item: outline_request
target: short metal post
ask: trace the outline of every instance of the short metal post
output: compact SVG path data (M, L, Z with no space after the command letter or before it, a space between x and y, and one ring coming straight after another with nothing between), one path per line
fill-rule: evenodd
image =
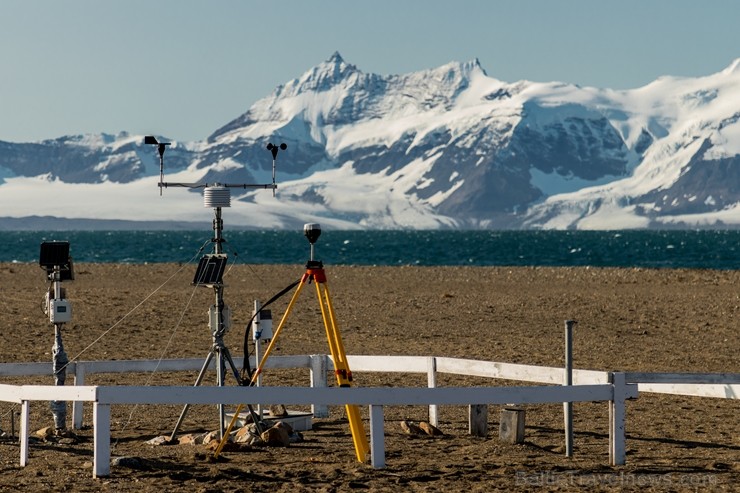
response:
M371 446L371 465L375 468L383 468L386 466L385 459L384 429L384 414L382 405L370 405L370 424Z
M485 404L472 404L468 406L469 422L469 434L473 436L486 437L488 432L488 406Z
M436 378L437 366L435 357L428 357L428 368L427 372L428 382L428 388L436 388ZM438 406L437 404L431 404L429 407L429 423L434 426L439 427Z
M323 354L309 355L310 365L310 386L316 388L322 388L327 387L327 355ZM329 410L328 406L319 404L312 404L312 413L315 418L329 418Z
M73 401L73 429L82 429L83 423L83 401ZM74 386L81 386L85 385L85 363L74 363Z
M110 404L103 404L98 402L94 402L93 407L93 428L94 442L93 475L94 478L110 476L110 462L111 458L110 443L110 427L111 421Z
M609 430L610 448L609 452L610 462L611 466L625 465L626 461L626 431L625 431L627 387L625 374L618 372L610 374L610 381L613 385L613 395L612 399L609 403L609 413L610 423Z
M565 323L565 364L564 385L569 386L573 384L572 374L573 370L572 352L573 346L573 326L578 322L568 319ZM565 453L566 457L573 457L573 444L574 440L573 429L573 415L572 402L564 402L564 409L565 443Z
M20 466L24 467L28 464L29 450L29 417L30 401L24 400L21 405L20 430Z

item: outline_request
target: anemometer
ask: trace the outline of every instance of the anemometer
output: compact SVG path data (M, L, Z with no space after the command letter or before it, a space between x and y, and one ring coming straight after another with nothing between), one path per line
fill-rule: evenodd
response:
M274 145L268 142L267 149L272 153L272 183L263 184L233 183L185 183L164 181L164 154L170 143L160 142L153 136L145 136L144 144L157 146L160 168L160 179L158 185L162 196L162 188L177 187L194 189L203 188L203 205L214 210L213 230L214 235L211 241L213 245L213 253L204 255L201 259L195 273L192 284L213 289L215 294L215 302L208 310L208 325L212 335L212 345L195 383L196 386L200 384L214 357L216 358L217 386L224 386L227 370L227 365L239 385L243 384L231 355L223 339L230 326L231 313L223 298L224 287L223 276L228 257L223 251L223 231L222 208L231 206L231 188L271 189L274 195L277 187L275 173L278 151L288 149L285 143ZM177 432L188 411L189 405L185 405L169 440L174 441ZM219 405L220 438L224 436L225 420L224 405ZM250 413L254 413L250 406ZM252 418L257 422L256 416Z

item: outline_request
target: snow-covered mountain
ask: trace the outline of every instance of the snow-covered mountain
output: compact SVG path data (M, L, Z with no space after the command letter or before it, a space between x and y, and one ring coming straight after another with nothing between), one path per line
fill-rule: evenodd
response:
M272 180L272 157L265 147L268 142L288 144L277 158L278 196L262 190L232 189L232 208L223 215L230 226L286 229L312 220L336 228L531 228L582 229L740 227L740 58L722 72L698 78L663 77L639 89L619 91L552 82L505 82L489 77L476 60L403 75L366 74L336 54L257 102L249 110L199 142L175 142L165 153L165 182L268 183ZM115 220L184 222L210 219L211 212L198 205L196 196L181 189L167 189L161 198L156 187L159 177L157 148L143 143L143 136L121 135L74 136L35 143L0 143L0 217L46 216Z

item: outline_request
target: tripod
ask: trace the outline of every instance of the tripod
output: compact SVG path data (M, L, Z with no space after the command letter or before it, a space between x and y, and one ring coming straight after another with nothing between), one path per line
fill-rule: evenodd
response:
M223 338L230 324L230 312L223 300L223 292L224 286L222 277L227 257L222 251L222 239L223 222L221 218L221 206L214 208L215 216L213 221L214 237L212 241L214 245L214 254L203 256L196 272L193 284L214 288L216 303L209 308L209 325L212 331L212 345L207 355L203 365L196 379L194 386L200 385L214 357L216 358L217 385L224 386L226 377L226 367L227 363L239 386L243 384L238 371L229 351L224 343ZM186 403L176 423L169 440L172 442L189 409L190 405ZM219 426L220 438L225 437L225 410L223 404L219 404ZM259 427L259 422L250 405L249 410L254 423Z
M157 146L159 156L160 174L159 189L162 196L162 187L204 188L204 206L214 208L215 218L213 222L214 238L214 254L201 259L193 284L211 287L215 290L216 302L209 311L209 323L212 333L212 345L194 385L200 384L215 354L216 357L217 384L223 387L226 373L227 362L239 385L243 384L235 365L227 348L223 342L223 337L229 326L229 312L223 301L223 286L222 277L227 257L222 253L222 239L223 222L221 218L221 207L230 207L230 188L252 188L273 189L273 194L276 188L275 177L276 159L279 151L287 148L287 144L274 145L268 142L267 149L272 153L272 184L215 184L211 187L206 183L164 182L164 154L170 143L160 142L153 136L145 136L144 144ZM190 406L185 405L169 440L173 440ZM219 404L220 433L222 440L224 436L224 406ZM250 405L249 412L258 430L261 431L259 420Z
M311 258L306 265L306 271L302 277L294 294L257 368L253 374L249 386L255 384L296 301L304 286L308 283L314 282L331 355L333 360L337 382L340 387L350 387L352 380L352 374L348 364L335 313L328 288L326 275L321 261L313 261L313 245L320 234L319 224L307 224L303 229L311 244ZM370 449L358 406L347 404L345 407L349 422L357 459L361 462L365 462ZM214 455L218 457L234 424L238 417L244 405L239 405Z

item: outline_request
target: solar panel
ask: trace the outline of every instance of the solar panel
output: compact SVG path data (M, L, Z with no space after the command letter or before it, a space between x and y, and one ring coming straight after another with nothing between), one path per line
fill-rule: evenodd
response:
M210 254L202 257L196 270L192 284L197 285L203 285L210 286L223 284L223 275L227 261L227 255L223 254Z

